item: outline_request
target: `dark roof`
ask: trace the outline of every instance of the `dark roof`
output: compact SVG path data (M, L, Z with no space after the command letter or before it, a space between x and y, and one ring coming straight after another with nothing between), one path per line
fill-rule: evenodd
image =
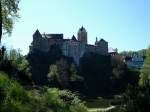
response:
M72 38L73 41L77 41L76 37L73 35Z
M35 33L40 33L38 29L37 29Z
M91 47L95 47L95 45L88 44L85 46L89 47L87 46Z
M70 39L63 39L63 41L70 41Z
M38 29L37 29L33 35L34 36L41 35Z
M48 38L59 39L63 39L63 34L46 34L44 35Z
M102 41L107 42L103 39L103 38L99 40Z
M107 43L109 43L103 39L101 39L97 42L96 43L96 44Z
M78 30L82 31L86 31L84 27L83 26Z

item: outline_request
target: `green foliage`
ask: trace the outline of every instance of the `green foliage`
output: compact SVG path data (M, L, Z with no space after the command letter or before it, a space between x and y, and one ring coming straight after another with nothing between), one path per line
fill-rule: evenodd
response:
M51 65L49 71L48 76L48 80L51 81L55 80L56 76L57 78L58 72L58 67L55 65Z
M140 81L139 80L139 85L143 87L150 87L150 46L147 51L147 53L145 61L143 66L141 70Z
M49 69L48 78L48 79L51 84L54 83L58 85L62 88L70 88L71 82L73 82L82 81L83 79L81 76L77 75L77 71L75 65L68 62L66 61L68 60L62 59L58 61L57 60L56 64L51 65Z
M1 101L0 107L0 111L5 112L9 112L7 111L14 112L32 112L27 110L29 110L27 106L28 98L26 91L16 82L13 80L8 79L7 75L1 72L0 75L0 85L1 95L2 93L1 98L2 96L0 103Z
M122 56L118 55L112 57L110 56L105 56L92 53L86 53L81 59L79 68L80 70L80 74L84 79L84 83L83 87L85 89L81 89L81 93L83 91L85 95L91 96L98 97L96 96L102 95L106 96L107 95L119 94L125 91L126 88L128 84L137 84L138 82L138 72L132 71L129 70L123 61Z
M20 49L12 49L10 50L8 52L8 49L5 53L4 57L5 61L6 59L11 60L17 61L16 60L21 58L22 56L20 52L21 52Z
M150 93L149 95L150 90L149 89L145 89L135 86L128 86L127 90L126 91L123 96L124 103L123 101L122 105L122 109L126 112L149 112L150 110Z
M141 49L143 50L133 51L124 51L120 53L121 55L126 56L146 56L146 49Z
M125 64L122 59L122 57L118 55L119 56L114 56L111 58L112 64L112 72L113 76L111 76L115 79L119 79L123 77L123 76L127 74L125 73L127 70L127 68Z
M84 84L80 86L83 86L81 90L81 92L82 92L87 95L90 96L92 96L107 95L109 92L108 93L110 84L111 68L111 61L110 56L105 56L93 53L88 53L86 54L81 58L80 63L79 70L80 68L80 74L83 78L84 76Z
M5 72L9 74L10 77L13 77L20 80L17 80L23 83L28 85L32 84L31 75L31 66L30 66L28 61L27 61L26 57L22 56L24 55L21 55L19 48L18 50L14 49L9 50L11 51L6 51L5 56L4 54L4 59L0 61L0 70Z
M46 94L46 98L49 102L53 102L49 104L54 110L54 111L59 112L85 112L87 111L86 108L82 102L78 98L75 94L73 94L69 91L65 90L59 91L60 90L53 88L55 89L48 89ZM52 96L54 97L51 97Z
M31 68L28 61L20 52L21 52L20 49L15 50L17 49L13 49L5 53L5 59L10 60L15 68L16 68L20 71L25 72L23 73L27 74L30 78L31 76L30 70Z
M49 102L47 98L46 100L46 95L45 97L44 93L41 93L40 90L30 90L29 92L28 90L28 95L30 99L29 102L29 107L30 107L32 112L49 112L52 108L51 109L47 103Z
M149 95L150 91L150 48L148 48L146 58L143 66L141 70L140 69L141 74L140 75L139 86L129 86L123 96L123 99L124 101L122 105L123 105L121 109L125 111L123 112L149 112L150 110L150 93Z
M71 90L76 91L76 90L81 92L85 95L94 95L92 96L98 95L115 94L119 94L123 91L124 91L128 83L133 84L137 83L138 77L138 72L130 71L128 70L121 57L122 56L118 57L115 56L116 59L112 59L111 56L105 56L92 53L87 53L81 58L80 62L80 66L76 67L68 58L62 56L59 46L53 46L49 52L47 53L42 52L35 49L34 49L28 54L28 58L27 58L29 62L32 67L32 79L34 80L35 84L40 84L48 85L51 87L57 87L62 89L66 88Z
M106 99L100 98L102 99L90 99L86 100L86 104L88 108L106 108L111 106L110 103L110 101Z
M37 89L31 90L25 90L20 84L13 80L8 78L8 76L4 73L1 72L0 75L0 111L3 112L86 112L87 110L82 101L74 94L69 91L63 90L60 91L60 90L53 88L47 88L45 87Z
M111 83L111 87L113 92L115 92L115 94L121 94L119 93L124 92L128 84L136 85L138 83L139 77L139 71L136 71L128 69L125 63L123 62L122 58L123 57L119 55L117 56L112 57L112 70Z
M32 78L35 83L35 84L39 84L41 85L46 84L48 83L47 76L47 75L49 71L49 66L57 62L56 61L56 60L60 60L61 56L62 58L61 48L60 50L59 46L55 45L57 46L51 46L50 51L48 53L40 51L36 49L31 50L27 56L27 61L28 59L29 64L31 67L32 74Z
M18 5L20 0L1 0L2 12L2 25L3 29L5 32L3 33L11 33L13 28L14 20L19 17L18 14L18 9L19 11Z
M52 65L52 67L50 67L50 71L49 75L53 76L54 78L54 75L56 80L55 81L59 83L59 85L63 88L67 88L69 85L69 80L71 73L70 75L69 68L69 64L66 62L68 61L66 61L62 59L55 64L57 65Z
M78 72L76 66L73 64L71 64L70 69L71 76L70 80L73 81L83 81L85 79L81 76L79 76L77 72Z

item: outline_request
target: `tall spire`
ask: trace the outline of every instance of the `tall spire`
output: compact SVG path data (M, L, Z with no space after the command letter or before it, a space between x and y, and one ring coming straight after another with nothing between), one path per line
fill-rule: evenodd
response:
M81 30L85 29L84 28L82 24Z
M96 38L96 42L98 42L97 36Z
M37 29L33 35L35 38L38 34L39 35L41 36L41 35L38 29Z
M82 27L78 30L82 31L86 31L84 27L83 28L83 24Z

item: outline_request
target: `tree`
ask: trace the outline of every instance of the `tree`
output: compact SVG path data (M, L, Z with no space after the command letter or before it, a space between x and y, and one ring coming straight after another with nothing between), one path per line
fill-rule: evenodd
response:
M137 86L129 86L124 94L123 101L124 99L123 105L126 105L124 109L125 109L125 112L149 112L150 110L150 93L149 95L150 91L150 46L147 50L147 53L145 61L143 66L140 72L141 72L139 83L139 85Z
M149 93L150 91L144 89L138 86L133 86L129 85L127 89L123 95L123 97L122 108L119 109L123 110L120 112L149 112L150 110L150 95Z
M50 65L49 70L49 72L47 76L50 86L55 87L56 87L71 89L75 87L73 86L77 84L75 83L79 83L83 81L83 77L79 76L77 73L77 69L75 65L71 63L70 63L66 60L62 58L63 59L61 59L54 64Z
M120 53L121 55L126 56L130 56L128 57L135 56L141 56L145 57L146 53L146 49L140 49L142 50L134 51L124 51Z
M0 71L0 112L87 112L87 107L83 104L85 103L81 101L77 95L72 93L71 91L65 90L61 90L54 88L40 87L33 89L33 87L27 89L19 83L17 82L19 81L14 78L12 79L7 76L8 75Z
M0 42L1 44L1 39L3 34L6 34L6 33L11 34L13 27L14 20L19 17L18 14L18 9L19 11L18 5L20 1L21 0L1 0L0 7L0 12L1 10L0 17ZM4 30L4 33L3 32Z
M140 86L145 87L150 87L150 46L147 51L147 53L145 61L143 66L141 70L140 81L139 82Z
M138 84L139 76L140 72L139 74L139 71L131 70L133 69L128 69L126 64L123 61L123 57L121 55L117 55L112 57L111 56L112 69L111 84L111 91L116 94L118 94L124 91L126 88L128 84L134 85Z
M57 87L58 85L58 83L57 78L59 74L58 72L58 68L57 65L54 64L50 66L48 75L47 75L49 83L50 81L50 86L51 86L54 87L52 86Z
M111 72L111 61L110 56L105 56L94 53L85 53L83 57L80 60L79 73L84 79L84 89L81 90L83 93L84 94L90 97L96 97L100 95L108 95L110 88L110 78L112 73Z

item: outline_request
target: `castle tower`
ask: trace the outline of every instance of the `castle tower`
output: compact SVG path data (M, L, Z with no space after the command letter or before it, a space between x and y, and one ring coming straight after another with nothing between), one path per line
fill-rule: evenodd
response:
M49 50L48 42L47 38L42 36L42 34L38 31L40 30L36 30L36 31L33 35L33 39L32 46L30 46L30 50L36 49L41 51L46 52ZM45 35L45 34L44 33L44 35Z
M83 42L81 43L87 44L87 33L84 27L83 26L79 29L78 34L78 41Z

